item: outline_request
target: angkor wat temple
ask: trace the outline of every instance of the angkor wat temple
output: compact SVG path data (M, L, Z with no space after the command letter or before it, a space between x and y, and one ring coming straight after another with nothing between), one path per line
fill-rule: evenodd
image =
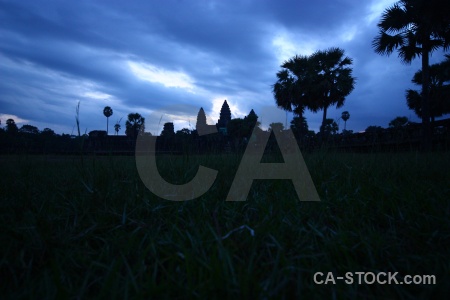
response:
M190 132L189 142L186 136L177 136L173 130L173 123L170 122L165 124L164 128L172 128L172 134L165 134L164 129L158 137L157 144L158 151L180 152L183 147L180 143L190 144L191 148L194 148L201 152L205 148L209 149L213 148L217 151L224 149L229 142L228 129L228 125L231 120L231 109L225 99L220 111L220 117L215 125L211 125L207 124L206 115L202 106L197 114L196 129ZM95 130L90 132L84 148L88 152L96 152L111 151L125 154L134 152L135 142L135 138L129 136L107 135L107 132L103 130ZM250 114L256 115L252 110Z
M277 148L277 143L270 131L265 131L256 126L258 117L252 109L246 117L232 119L229 105L225 99L216 124L208 124L204 110L200 107L197 117L195 130L183 129L175 132L173 123L165 123L163 131L157 136L152 136L156 141L156 151L160 153L192 153L197 154L208 153L241 152L245 150L249 142L258 142L259 138L265 135L270 137L265 149L271 151ZM20 133L15 136L4 134L0 138L0 153L75 154L82 152L86 153L124 155L135 155L136 136L118 135L109 135L103 130L90 131L89 136L71 136L67 135L47 137L41 135ZM373 130L360 133L342 133L326 134L310 131L303 133L293 126L292 130L299 146L302 151L313 151L324 147L340 151L361 152L419 150L421 135L421 124L409 122L408 124L399 128L385 128L377 127ZM440 150L450 150L450 119L444 119L433 122L433 149ZM141 132L141 134L151 136L151 133ZM268 140L264 138L260 140Z

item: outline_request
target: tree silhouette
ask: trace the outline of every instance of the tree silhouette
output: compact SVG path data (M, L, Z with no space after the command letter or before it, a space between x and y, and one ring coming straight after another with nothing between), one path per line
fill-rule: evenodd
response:
M285 69L277 73L278 80L273 87L273 91L276 102L278 106L288 111L292 111L301 117L306 107L316 113L319 109L323 109L322 129L326 122L327 110L329 106L334 105L338 108L342 107L346 98L354 88L355 79L352 75L352 70L349 66L353 63L349 57L344 57L344 50L337 48L331 48L323 51L318 51L309 56L296 56L285 62L282 66Z
M322 132L326 134L335 134L337 133L339 129L337 123L332 119L327 119L325 120L325 124L323 127Z
M344 111L343 113L342 111L341 117L344 121L344 132L346 129L346 123L347 121L350 117L350 115L348 111Z
M311 77L307 77L309 65L307 56L299 56L297 55L285 62L281 66L283 69L276 74L277 78L277 82L273 86L272 90L276 103L278 107L290 112L293 112L301 117L304 113L305 107L308 107L308 102L307 93L303 92L310 86Z
M327 108L335 104L338 109L344 105L345 97L349 95L354 88L355 79L352 75L352 69L349 67L352 63L352 59L348 57L344 57L344 50L337 48L332 48L325 51L318 51L311 56L311 62L315 72L313 74L315 78L313 87L312 100L318 104L312 106L314 112L315 108L323 109L323 115L322 126L325 126L327 122Z
M117 136L121 128L121 125L118 123L117 122L114 126L114 127L116 134Z
M47 137L51 137L55 136L55 132L51 129L49 128L45 128L41 131L40 135L41 133L41 136Z
M408 122L408 118L406 117L401 117L399 116L394 119L390 121L389 126L391 128L397 129L401 128L407 124Z
M18 132L18 128L14 120L12 119L7 119L6 124L6 132L8 132L10 134L16 134Z
M131 113L128 115L128 119L126 122L126 135L129 136L136 138L136 137L144 132L145 126L145 118L143 117L138 113Z
M269 124L269 130L270 132L275 131L279 132L283 131L284 127L283 123L279 122L276 122Z
M39 131L37 127L30 125L22 125L22 126L19 130L19 132L29 134L35 134L35 135L39 134Z
M375 132L378 133L383 131L383 128L381 126L377 126L371 125L372 126L368 126L365 130L366 133L371 133Z
M429 150L431 145L430 107L429 98L429 55L435 50L441 47L445 50L449 48L450 44L450 6L447 1L437 0L401 0L385 10L381 16L381 20L378 24L380 31L378 36L374 39L372 44L376 53L383 55L389 55L396 49L401 60L405 63L410 64L413 59L419 56L422 58L422 80L421 109L423 132L422 145L424 150Z
M297 117L297 116L293 118L290 123L291 124L290 127L296 137L301 137L305 136L308 132L308 125L305 117Z
M450 112L450 84L444 84L450 81L450 56L447 55L447 60L438 64L431 65L429 71L430 76L429 79L429 93L430 115L430 121L433 122L435 117L439 117ZM422 97L420 92L409 88L406 92L407 106L415 112L418 117L422 118L422 112L421 101ZM418 70L413 77L412 82L418 85L422 85L422 76L423 78L422 70Z
M117 136L121 128L120 121L121 123L122 118L120 118L116 123L114 126L115 132Z
M109 128L108 130L109 117L113 115L113 111L111 107L107 106L106 106L103 111L104 116L107 118L107 134L109 134Z
M174 134L177 136L182 137L186 137L191 135L192 133L192 131L187 128L181 128L183 129L179 130Z

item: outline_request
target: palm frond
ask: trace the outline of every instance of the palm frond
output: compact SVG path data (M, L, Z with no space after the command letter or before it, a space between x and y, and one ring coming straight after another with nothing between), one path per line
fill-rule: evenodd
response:
M384 32L385 31L380 31L378 36L373 39L372 45L376 53L382 55L389 55L396 49L404 45L405 41L405 38L403 34L390 35Z
M409 64L411 63L413 59L414 59L422 54L422 49L421 47L417 47L406 45L401 47L400 47L398 51L398 55L402 62L402 63Z
M408 14L406 10L396 2L394 5L386 9L382 14L380 22L378 23L378 27L383 31L387 33L391 33L395 34L395 33L403 31L407 27L410 22L408 19Z

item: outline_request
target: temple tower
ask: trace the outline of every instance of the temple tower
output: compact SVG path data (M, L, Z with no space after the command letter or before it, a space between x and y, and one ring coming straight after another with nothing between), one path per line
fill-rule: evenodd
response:
M197 117L196 128L198 132L200 127L200 131L202 131L202 129L206 128L207 124L206 117L206 115L202 107L201 107L198 113Z
M218 130L224 134L227 134L227 125L228 123L231 119L231 112L228 104L226 100L225 100L222 106L220 113L220 117L218 121L217 126Z

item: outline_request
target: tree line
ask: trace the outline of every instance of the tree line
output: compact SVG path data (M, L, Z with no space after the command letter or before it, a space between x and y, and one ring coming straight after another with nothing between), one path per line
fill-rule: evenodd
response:
M409 64L417 57L421 58L422 68L415 73L412 79L413 84L421 86L421 90L408 89L405 93L406 103L422 121L421 136L422 150L430 150L432 145L432 124L436 118L450 113L450 55L446 54L444 61L433 65L429 64L429 55L438 49L448 50L450 46L450 5L449 1L433 0L400 0L389 8L385 9L378 24L379 32L372 42L373 50L380 55L391 55L396 49L402 62ZM282 64L275 83L271 88L277 106L295 114L289 126L301 143L314 139L322 142L329 140L330 135L336 135L339 129L337 122L327 117L327 111L331 106L343 107L347 96L354 90L357 79L352 75L353 60L345 54L345 50L336 47L317 51L310 56L296 55ZM252 110L245 118L232 119L227 126L228 137L236 144L250 140L253 127L260 128L256 113ZM59 136L47 127L41 132L32 125L23 125L19 130L13 119L7 119L5 129L0 129L0 137L27 136L39 136L45 138ZM125 135L134 138L145 133L145 119L138 113L129 113L126 123ZM166 141L176 138L186 140L191 136L198 137L197 131L184 128L175 133L173 123L166 123L160 135ZM309 130L304 114L306 109L314 112L323 111L322 122L318 133ZM398 117L390 123L388 127L399 128L409 123L406 117ZM107 105L102 112L107 120L105 135L109 135L109 119L113 114L113 109ZM340 117L344 122L344 134L352 134L345 126L351 115L345 110ZM270 124L270 130L283 130L283 123ZM120 118L113 127L117 136L121 128ZM378 126L370 126L365 130L372 131ZM81 135L78 126L78 135Z
M413 77L412 82L422 87L421 91L411 90L406 91L407 104L422 120L422 149L426 151L431 149L432 135L432 128L431 123L437 117L450 113L450 56L446 54L446 60L438 64L429 66L429 57L431 53L438 49L448 50L450 45L450 2L439 0L402 0L385 9L378 24L379 33L373 40L372 45L376 53L383 55L391 55L396 49L402 62L409 64L417 57L422 57L422 68ZM334 104L338 109L344 105L345 97L349 95L354 88L356 79L352 75L352 59L344 55L344 50L337 48L331 48L323 51L317 51L309 56L297 55L281 64L282 69L277 73L277 81L273 86L273 93L277 106L285 110L293 112L301 121L305 108L315 112L323 110L321 133L324 129L327 121L327 109Z

